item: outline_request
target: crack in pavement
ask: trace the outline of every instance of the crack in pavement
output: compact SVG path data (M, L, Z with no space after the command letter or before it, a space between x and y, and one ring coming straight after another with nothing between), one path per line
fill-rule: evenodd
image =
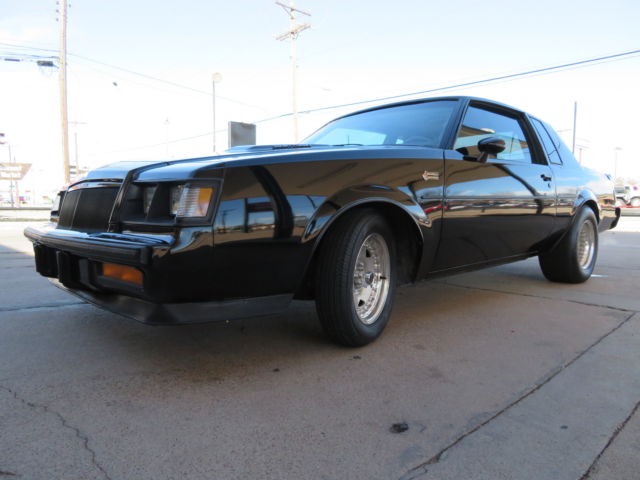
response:
M551 297L517 292L511 292L502 290L471 286L461 285L444 281L435 281L434 283L456 287L465 289L507 294L510 295L521 296L549 300L553 300L578 304L588 306L598 307L628 313L628 312L635 313L639 312L636 310L628 309L606 305L599 304L568 299Z
M88 305L88 302L68 302L70 303L56 304L49 304L32 306L9 308L0 308L0 313L10 312L19 313L25 311L34 311L50 309L62 308L71 307L79 305Z
M614 431L606 444L600 452L596 457L590 466L585 473L581 476L579 480L588 480L595 469L596 465L602 456L608 449L633 416L637 413L640 408L640 402L638 402L632 410L630 414L618 425Z
M474 433L489 423L539 390L559 374L574 363L606 338L615 332L628 322L637 312L632 312L624 320L611 330L603 335L572 359L555 370L550 374L541 382L522 396L510 403L486 420L477 425L459 437L426 461L409 470L398 479L401 480L413 480L418 478L428 472L428 466L438 463L442 458L444 454L464 440L465 438ZM634 412L638 407L636 405Z
M82 441L83 447L90 455L92 465L96 467L102 474L106 480L112 480L111 478L102 466L97 460L95 451L90 447L88 436L82 433L80 429L70 424L61 413L51 409L46 405L34 403L27 400L18 395L18 393L10 388L0 384L0 389L4 390L13 396L18 401L30 408L35 410L39 410L53 415L60 421L63 427L72 431L75 433L76 437Z

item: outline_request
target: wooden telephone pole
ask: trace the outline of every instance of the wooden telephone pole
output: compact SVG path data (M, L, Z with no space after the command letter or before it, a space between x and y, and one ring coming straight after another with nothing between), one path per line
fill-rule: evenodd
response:
M67 89L66 69L67 65L66 60L66 37L67 15L67 0L59 0L59 21L60 25L59 32L59 80L60 98L61 120L62 142L62 147L64 175L64 182L69 183L71 179L70 174L69 149L68 122Z
M291 64L292 86L292 99L293 121L294 141L297 142L299 138L298 127L298 116L297 97L298 93L297 86L297 50L296 41L299 34L306 29L310 28L310 24L297 24L296 13L308 16L312 16L309 12L295 7L293 0L291 0L291 4L286 4L280 1L274 2L283 8L290 18L290 29L277 37L277 40L284 40L289 39L291 44Z

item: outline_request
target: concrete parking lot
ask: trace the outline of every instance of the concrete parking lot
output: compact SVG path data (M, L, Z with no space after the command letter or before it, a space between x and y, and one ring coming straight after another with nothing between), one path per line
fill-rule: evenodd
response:
M354 350L334 346L323 337L311 303L298 302L284 314L227 323L177 327L150 327L102 311L56 289L35 273L30 245L20 234L26 223L0 222L0 478L85 480L96 479L443 479L630 480L640 478L640 267L640 217L624 217L616 230L600 236L600 254L593 279L582 285L551 284L542 277L536 259L477 272L429 281L400 289L392 319L383 336L371 346Z

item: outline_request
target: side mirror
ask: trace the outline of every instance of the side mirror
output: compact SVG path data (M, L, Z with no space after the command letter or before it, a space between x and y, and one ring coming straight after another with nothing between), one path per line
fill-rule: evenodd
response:
M477 143L478 150L482 153L477 157L476 161L481 163L485 163L490 155L496 155L504 151L506 145L504 140L500 138L496 137L490 137L482 139Z

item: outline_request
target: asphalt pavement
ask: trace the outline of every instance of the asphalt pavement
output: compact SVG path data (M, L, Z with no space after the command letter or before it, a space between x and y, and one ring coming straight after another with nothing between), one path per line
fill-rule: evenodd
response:
M636 480L640 477L640 253L640 217L624 217L616 230L600 235L600 255L593 278L581 285L552 284L544 279L535 259L476 272L428 281L400 289L391 321L380 340L362 349L345 349L329 343L322 334L311 302L297 302L283 314L226 323L175 327L150 327L100 310L62 292L35 273L30 245L20 234L26 223L0 221L0 479L141 480L281 479Z

